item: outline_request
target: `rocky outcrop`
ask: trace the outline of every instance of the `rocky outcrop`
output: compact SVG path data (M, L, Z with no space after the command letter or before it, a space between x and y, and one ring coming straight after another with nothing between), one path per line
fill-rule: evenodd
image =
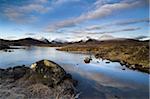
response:
M10 47L8 45L0 44L0 50L9 49Z
M3 98L11 99L12 97L22 99L42 99L75 99L77 92L76 88L77 82L76 80L73 80L71 75L66 73L64 69L57 64L51 61L47 60L41 60L31 65L31 67L19 66L11 68L5 69L0 69L0 98L5 99ZM6 95L2 93L7 93Z
M11 68L12 67L5 69L0 69L0 78L3 79L12 79L16 80L22 77L26 74L29 73L30 69L28 67L22 66L18 66Z

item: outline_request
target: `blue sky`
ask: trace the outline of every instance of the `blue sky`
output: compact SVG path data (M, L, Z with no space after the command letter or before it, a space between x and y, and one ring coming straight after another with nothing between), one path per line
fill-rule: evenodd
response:
M148 0L0 0L0 38L11 39L17 39L21 38L30 37L39 38L44 37L50 40L57 39L68 40L68 41L84 39L87 37L90 37L98 39L103 35L110 35L115 37L128 38L134 38L138 37L149 36L148 32L149 22L149 17L148 13L149 11Z

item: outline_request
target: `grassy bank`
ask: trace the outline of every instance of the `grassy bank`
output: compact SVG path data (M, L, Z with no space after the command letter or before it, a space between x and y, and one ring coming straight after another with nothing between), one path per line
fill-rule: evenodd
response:
M119 41L105 41L97 43L92 43L78 44L74 44L66 46L65 46L58 50L65 51L79 51L86 52L90 51L95 54L95 57L98 58L108 59L112 61L116 61L120 62L120 63L125 65L130 68L139 70L140 71L144 72L149 73L149 50L148 41L143 42L139 41L135 41L129 40L121 41L117 40Z

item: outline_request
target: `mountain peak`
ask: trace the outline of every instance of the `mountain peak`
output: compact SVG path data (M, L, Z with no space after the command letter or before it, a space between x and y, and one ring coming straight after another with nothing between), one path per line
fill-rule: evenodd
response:
M110 40L117 39L111 35L105 35L107 34L103 35L98 39L101 40Z
M42 37L38 40L45 42L46 43L50 43L49 40L43 37Z

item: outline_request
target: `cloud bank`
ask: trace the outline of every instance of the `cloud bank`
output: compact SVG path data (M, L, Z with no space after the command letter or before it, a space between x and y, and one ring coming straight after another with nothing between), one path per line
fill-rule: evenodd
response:
M100 30L98 29L103 29L113 26L123 26L135 24L140 23L149 23L149 19L147 18L144 18L140 19L134 19L124 20L112 23L103 25L94 25L86 27L86 30L98 30L96 29Z
M57 6L59 6L64 3L69 2L73 2L78 1L80 0L50 0L52 1L48 0L37 0L29 1L31 0L27 0L23 2L26 4L20 5L15 5L7 4L7 6L5 5L6 6L1 8L3 8L1 12L0 13L4 16L6 16L9 20L14 22L17 23L31 23L36 21L37 19L38 21L38 17L37 14L46 14L52 10Z
M49 25L45 30L45 31L50 32L63 28L72 26L76 26L75 25L88 20L98 19L103 18L113 13L113 12L122 10L127 9L141 5L142 0L141 2L141 0L137 1L131 2L122 2L109 4L105 3L107 4L103 3L105 4L99 3L97 3L96 8L80 15L79 17L72 18L58 22L57 23L49 24Z

